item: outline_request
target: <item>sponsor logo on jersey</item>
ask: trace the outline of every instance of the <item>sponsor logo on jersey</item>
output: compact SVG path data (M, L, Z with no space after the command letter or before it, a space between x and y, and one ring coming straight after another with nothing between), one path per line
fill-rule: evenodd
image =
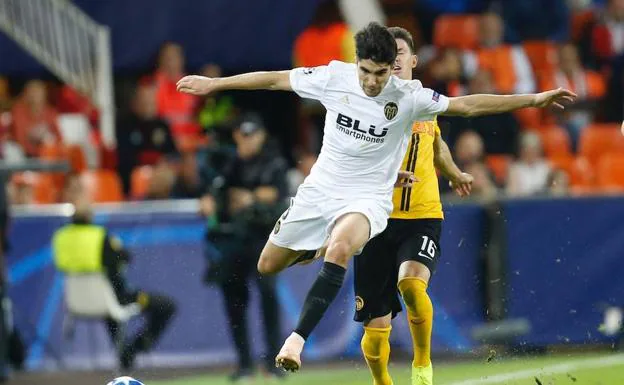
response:
M412 133L422 134L426 134L430 136L435 137L435 123L432 121L423 121L419 122L415 122L412 127Z
M303 69L303 74L308 75L313 74L311 73L315 72L316 68L314 67L308 67Z
M390 121L391 120L395 118L398 112L398 106L396 103L392 102L388 102L384 107L384 114L386 119Z
M371 124L368 129L364 129L361 127L361 121L357 119L354 119L343 114L339 113L337 117L336 124L338 130L359 140L362 140L371 143L382 143L386 140L383 138L387 135L388 128L378 128Z

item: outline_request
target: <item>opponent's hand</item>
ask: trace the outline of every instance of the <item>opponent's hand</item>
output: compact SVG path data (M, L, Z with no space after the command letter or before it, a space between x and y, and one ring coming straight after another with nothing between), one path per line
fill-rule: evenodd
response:
M401 170L399 170L397 176L394 187L412 187L413 183L420 181L414 176L413 172Z
M547 91L535 94L533 105L536 107L543 108L553 106L559 109L565 109L565 104L574 102L578 95L569 90L562 88L557 89Z
M177 90L180 92L189 94L194 95L206 95L211 93L217 91L216 84L217 78L211 78L202 76L194 75L190 75L184 77L177 82Z
M453 180L449 181L449 186L455 191L458 196L463 197L469 196L471 194L472 186L474 179L472 175L467 173L461 173Z

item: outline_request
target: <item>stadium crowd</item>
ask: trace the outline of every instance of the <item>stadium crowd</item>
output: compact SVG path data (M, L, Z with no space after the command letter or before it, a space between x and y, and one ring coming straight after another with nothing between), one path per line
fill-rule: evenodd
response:
M624 1L504 1L468 0L450 2L420 1L416 7L411 1L384 1L389 24L402 25L411 31L420 48L416 79L450 97L474 93L525 93L566 86L579 94L579 102L562 113L525 109L518 113L474 118L444 118L439 123L462 167L476 175L477 196L493 197L503 193L515 196L551 193L558 195L613 192L624 189L623 158L618 152L624 147L617 128L624 114L622 30L624 26ZM234 149L231 132L243 110L233 95L215 95L203 98L177 93L174 84L186 71L182 46L169 42L162 45L153 73L139 78L132 90L119 97L115 150L104 147L98 127L98 110L86 96L67 85L33 79L20 86L0 77L0 127L2 134L2 158L7 162L19 162L27 158L70 161L72 173L68 176L27 172L12 176L9 195L14 203L49 203L65 201L72 182L84 183L94 201L116 201L131 199L197 198L202 195L202 152L219 147ZM294 66L315 66L333 59L353 59L352 35L333 1L320 4L315 20L294 42ZM296 176L307 169L321 141L322 108L314 103L300 102L296 143L281 143L293 151L288 157L306 163L294 166L291 181L302 180ZM208 76L219 76L223 70L216 64L207 64L200 72ZM289 137L270 130L281 141Z

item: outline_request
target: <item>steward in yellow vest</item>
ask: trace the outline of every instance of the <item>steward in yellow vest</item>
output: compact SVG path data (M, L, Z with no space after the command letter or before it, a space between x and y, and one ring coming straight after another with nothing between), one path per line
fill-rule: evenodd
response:
M64 226L55 232L52 242L53 246L54 261L58 270L66 274L77 274L102 273L108 277L120 303L125 304L136 302L140 304L146 319L145 326L132 338L124 343L119 359L123 369L129 369L133 366L137 352L147 351L158 339L169 323L175 311L175 304L171 298L162 295L129 289L124 274L125 269L131 260L131 255L124 249L120 240L109 235L106 228L92 223L92 211L88 204L83 203L76 206L76 210L71 223ZM111 319L105 319L110 334L114 341L118 328L116 322Z

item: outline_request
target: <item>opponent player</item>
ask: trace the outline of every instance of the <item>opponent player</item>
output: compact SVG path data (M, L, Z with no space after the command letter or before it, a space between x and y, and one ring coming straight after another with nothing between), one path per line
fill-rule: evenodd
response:
M374 379L374 385L392 385L392 380L388 371L390 348L389 340L391 328L391 319L403 309L397 296L397 285L406 305L409 326L412 337L414 353L412 369L412 385L431 385L433 376L430 358L430 346L433 316L433 308L426 289L440 254L439 241L443 216L435 167L450 181L451 185L461 197L471 193L472 176L462 172L453 161L449 148L441 137L437 120L413 123L410 141L400 169L413 172L419 182L410 187L395 188L393 195L394 208L385 231L368 243L361 254L354 259L355 277L356 313L354 319L364 323L364 333L361 343L362 351ZM390 31L396 40L398 51L393 74L402 79L412 80L412 70L417 64L411 33L402 28L391 26Z
M311 173L300 187L290 207L279 219L258 261L258 270L264 274L278 273L307 251L318 249L327 241L324 264L305 301L297 328L287 339L276 359L276 364L287 370L298 370L301 364L300 357L305 340L320 320L340 289L350 257L359 252L367 242L385 229L392 206L392 190L408 140L412 121L427 121L442 113L470 116L504 112L526 107L562 106L563 101L571 101L575 95L569 91L560 89L537 94L504 96L492 95L474 95L450 99L422 86L420 82L403 80L391 75L397 52L395 40L386 28L376 23L371 23L356 34L356 65L335 61L326 66L269 72L257 72L222 78L186 76L177 83L178 91L202 96L217 91L236 89L249 90L257 89L294 91L301 96L319 100L327 109L322 150Z

